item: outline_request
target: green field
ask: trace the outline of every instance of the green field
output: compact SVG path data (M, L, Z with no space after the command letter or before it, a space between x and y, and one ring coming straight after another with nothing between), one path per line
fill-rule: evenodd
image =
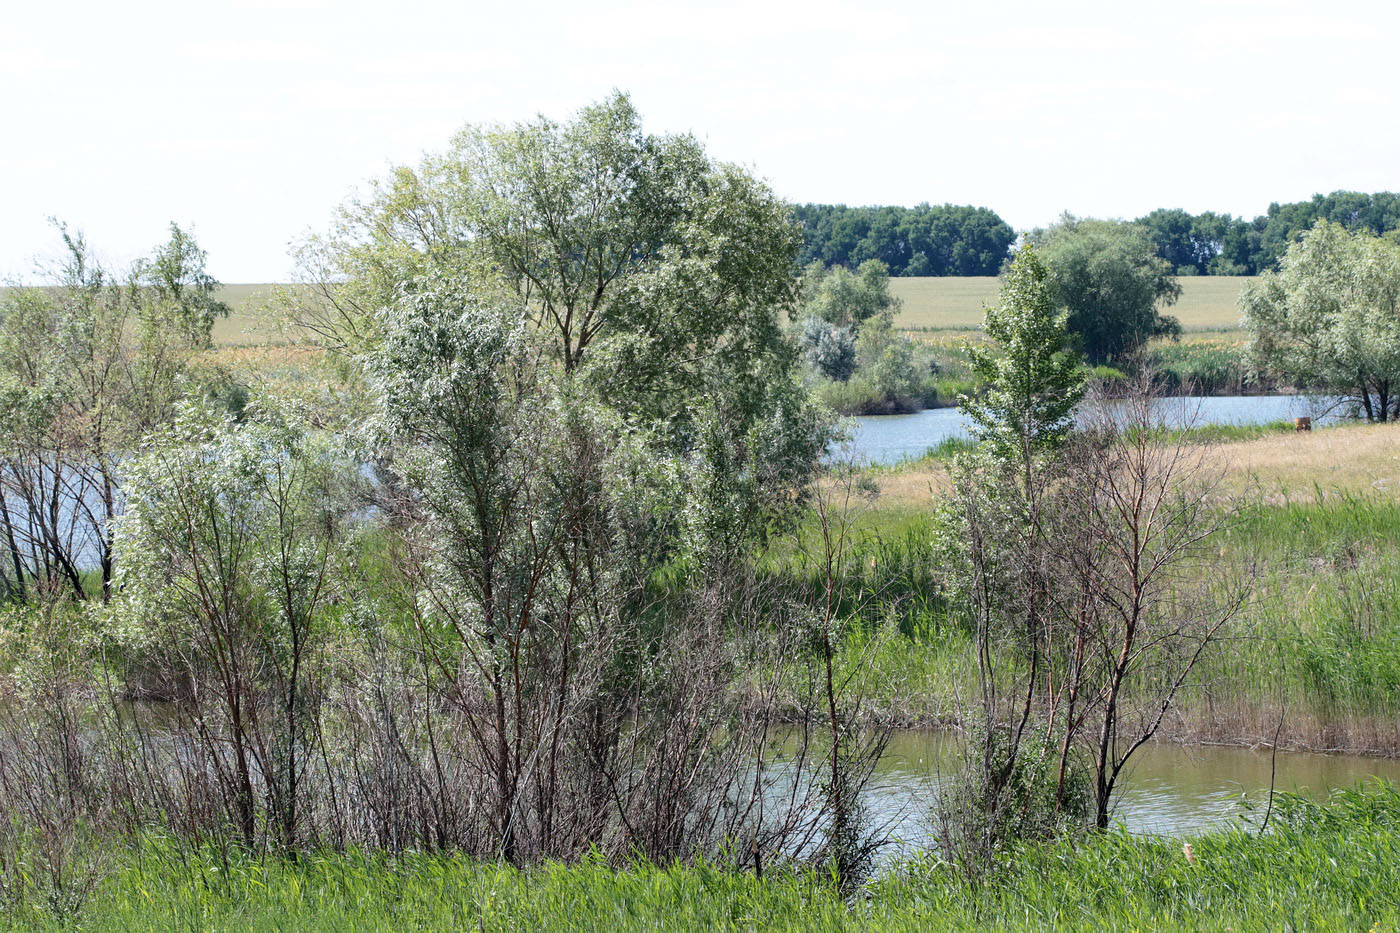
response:
M270 313L269 307L279 286L272 284L226 284L219 289L219 299L230 305L231 313L228 318L216 320L213 331L213 339L217 346L258 345L289 342L275 316Z
M901 328L912 330L965 330L981 326L984 306L996 300L999 287L996 277L897 277L890 280L890 292L904 303L896 321ZM1187 331L1214 331L1238 329L1237 297L1241 288L1251 277L1204 276L1179 278L1184 294L1168 312L1178 317ZM265 309L278 286L270 284L234 284L222 286L220 297L234 309L230 318L215 323L214 342L225 346L285 342L285 337Z
M984 306L995 301L999 290L998 279L994 277L898 277L890 279L890 292L904 303L896 322L900 327L913 330L936 329L964 330L981 326ZM1237 297L1241 288L1251 277L1204 276L1179 278L1183 293L1180 300L1168 311L1180 319L1187 331L1229 330L1238 328Z

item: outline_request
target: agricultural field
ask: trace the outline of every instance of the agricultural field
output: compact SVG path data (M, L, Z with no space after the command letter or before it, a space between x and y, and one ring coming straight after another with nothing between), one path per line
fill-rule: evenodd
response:
M213 329L213 342L220 347L261 346L297 342L288 332L277 310L278 290L286 286L267 283L221 284L217 294L218 299L228 304L231 312L228 318L216 318ZM7 292L9 287L0 287L0 296Z
M980 326L985 305L995 302L999 290L998 279L994 277L896 277L890 279L890 292L904 303L896 320L899 327L906 330L966 330ZM1238 329L1238 313L1236 302L1240 290L1252 277L1201 276L1179 278L1183 295L1168 311L1179 318L1185 331L1218 331Z
M213 340L217 346L251 346L297 342L287 333L284 323L276 312L276 299L280 285L262 283L258 284L228 284L220 286L218 298L229 305L231 312L229 317L216 320L213 331Z
M901 329L912 331L966 331L980 328L985 305L996 301L999 289L997 277L891 277L889 292L904 303L895 321ZM214 340L221 345L244 345L292 342L272 311L278 284L224 284L219 297L231 306L232 315L215 323ZM1238 329L1237 297L1241 288L1254 277L1203 276L1178 278L1184 294L1168 311L1179 318L1187 332L1229 331Z

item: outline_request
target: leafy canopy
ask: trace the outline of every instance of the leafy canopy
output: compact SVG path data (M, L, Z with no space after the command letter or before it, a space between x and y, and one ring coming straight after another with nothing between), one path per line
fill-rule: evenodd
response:
M566 372L580 376L619 410L644 420L684 422L695 400L730 391L758 401L770 394L764 387L792 379L797 353L779 325L779 315L796 302L794 263L801 237L786 204L740 167L711 160L694 136L648 134L628 96L616 93L562 123L544 117L511 126L469 126L455 136L446 152L426 157L417 167L403 167L341 210L334 231L305 245L301 258L321 300L303 313L312 326L341 346L375 341L376 313L428 276L462 279L478 292L508 295L535 332L548 337L553 357Z
M1056 304L1068 310L1067 325L1091 363L1110 363L1133 354L1154 336L1178 336L1181 324L1173 317L1162 315L1158 309L1174 303L1181 293L1169 263L1158 256L1156 247L1145 228L1137 224L1078 218L1068 215L1049 229L1033 232L1029 238L1054 276L1053 293Z
M974 423L972 434L1002 462L1019 462L1038 453L1060 447L1073 425L1073 410L1084 394L1084 375L1077 356L1066 349L1066 314L1057 310L1053 277L1034 246L1022 248L1005 276L999 304L987 309L984 330L996 345L995 350L979 347L969 347L973 369L986 389L978 398L963 398L962 407Z
M1241 292L1240 303L1243 323L1252 333L1251 351L1257 366L1296 383L1353 399L1371 421L1386 421L1400 415L1400 269L1400 245L1385 238L1348 230L1323 219L1286 251L1278 272L1267 272Z
M889 293L889 273L886 264L878 260L867 260L854 272L839 266L828 269L820 262L812 263L804 270L802 304L802 312L819 318L836 327L858 328L866 321L878 315L894 315L902 302Z

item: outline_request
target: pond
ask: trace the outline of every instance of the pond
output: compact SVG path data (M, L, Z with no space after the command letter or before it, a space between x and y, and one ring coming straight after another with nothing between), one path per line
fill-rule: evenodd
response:
M857 460L882 465L891 465L907 458L918 458L945 439L968 436L968 421L957 408L937 408L906 415L861 416L850 419L854 424L849 451ZM1176 397L1161 399L1163 418L1171 424L1184 425L1231 424L1240 425L1262 424L1307 415L1320 422L1334 416L1327 412L1330 403L1311 396L1273 396Z
M1234 823L1253 808L1256 819L1262 817L1271 784L1271 753L1266 749L1149 743L1134 755L1121 786L1114 818L1132 832L1185 836ZM953 777L961 761L956 739L945 732L930 730L898 730L868 786L868 803L871 816L897 841L886 857L932 846L935 837L932 810L940 788ZM1350 787L1371 777L1400 782L1400 760L1289 752L1277 753L1275 787L1280 792L1302 792L1321 799L1333 788Z

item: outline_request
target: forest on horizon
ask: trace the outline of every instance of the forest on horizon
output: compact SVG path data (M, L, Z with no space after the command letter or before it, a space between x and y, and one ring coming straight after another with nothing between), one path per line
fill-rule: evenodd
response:
M795 207L795 217L805 230L800 262L853 267L873 258L886 263L891 276L991 276L1000 273L1018 234L991 208L958 205L858 206L807 203ZM1128 222L1144 226L1162 258L1180 275L1254 275L1276 268L1280 258L1301 233L1323 218L1351 230L1386 236L1400 230L1400 193L1336 191L1294 203L1271 203L1266 213L1250 219L1209 211L1194 215L1180 208L1162 208Z

